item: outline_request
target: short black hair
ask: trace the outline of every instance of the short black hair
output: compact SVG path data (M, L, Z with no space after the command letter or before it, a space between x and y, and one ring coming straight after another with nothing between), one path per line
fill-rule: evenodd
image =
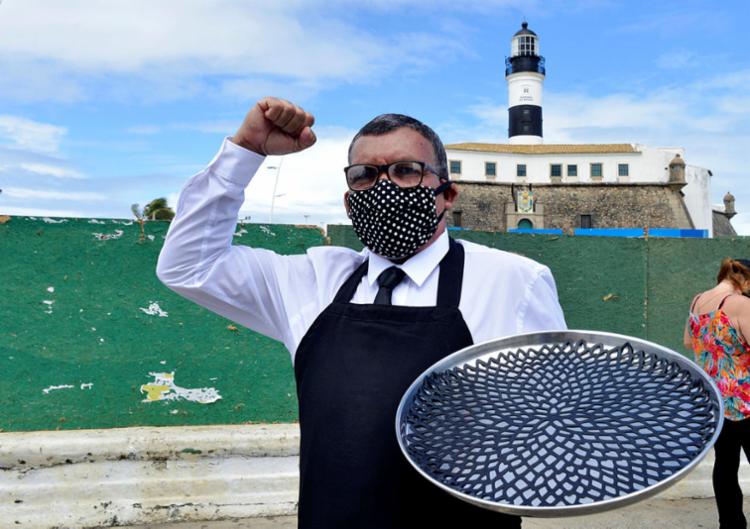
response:
M435 156L437 175L440 179L449 180L447 164L447 157L444 146L438 135L427 125L416 119L402 114L389 113L377 116L362 127L353 138L350 144L348 152L349 161L351 164L351 155L354 144L363 136L377 136L386 134L400 128L409 128L417 132L431 143Z

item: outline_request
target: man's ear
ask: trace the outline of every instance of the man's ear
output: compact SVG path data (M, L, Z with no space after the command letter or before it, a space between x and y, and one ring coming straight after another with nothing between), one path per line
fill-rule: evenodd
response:
M344 192L344 204L347 216L348 217L350 218L350 207L348 203L349 191Z
M459 195L459 191L458 187L455 183L451 183L449 187L442 193L444 200L444 207L447 211L447 209L451 209Z

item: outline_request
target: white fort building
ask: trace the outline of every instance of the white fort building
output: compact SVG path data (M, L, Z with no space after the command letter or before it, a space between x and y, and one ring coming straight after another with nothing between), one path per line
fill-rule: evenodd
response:
M638 228L682 230L683 236L707 236L735 234L728 219L734 215L734 199L728 193L723 208L712 208L710 200L711 170L686 163L684 149L651 147L636 143L606 144L544 144L543 139L542 115L543 85L546 71L544 57L540 54L539 37L524 24L511 40L511 56L506 59L506 78L508 86L508 143L498 144L467 142L446 145L451 178L460 181L464 195L456 205L452 220L453 226L500 231L519 229L559 229L565 231L604 228Z

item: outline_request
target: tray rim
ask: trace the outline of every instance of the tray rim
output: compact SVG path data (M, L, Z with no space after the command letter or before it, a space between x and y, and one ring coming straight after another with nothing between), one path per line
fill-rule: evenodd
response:
M562 517L598 513L635 503L652 496L673 485L692 471L705 457L716 441L723 427L724 417L723 398L714 381L699 365L677 352L654 342L622 334L598 331L571 329L528 332L473 344L450 354L432 365L416 378L403 395L396 412L395 431L400 450L411 466L429 482L452 495L469 503L494 511L529 517ZM640 490L615 498L586 504L544 507L505 504L477 498L451 488L432 477L420 468L408 454L406 445L401 433L401 425L405 422L404 411L412 402L417 391L426 377L433 373L456 367L487 354L512 348L584 340L588 343L602 343L608 345L604 338L621 345L628 341L636 350L641 349L660 354L699 376L714 395L718 404L718 423L712 437L700 453L687 465L667 478Z

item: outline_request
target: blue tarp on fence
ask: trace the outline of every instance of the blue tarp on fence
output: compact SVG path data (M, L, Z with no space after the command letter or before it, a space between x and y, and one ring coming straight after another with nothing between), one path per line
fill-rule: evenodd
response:
M665 228L648 228L648 230L641 228L591 228L589 229L579 228L574 230L574 235L585 236L627 237L660 237L683 238L708 238L708 230Z
M548 234L559 235L563 234L563 229L532 229L514 228L507 231L510 233L514 233L537 234Z
M647 237L690 238L708 238L708 231L697 229L657 228L650 228L646 229L642 228L578 228L573 230L574 235L583 236L618 237L643 238ZM559 235L563 234L563 229L531 229L514 228L506 230L510 233ZM451 229L462 229L460 228L448 228Z

